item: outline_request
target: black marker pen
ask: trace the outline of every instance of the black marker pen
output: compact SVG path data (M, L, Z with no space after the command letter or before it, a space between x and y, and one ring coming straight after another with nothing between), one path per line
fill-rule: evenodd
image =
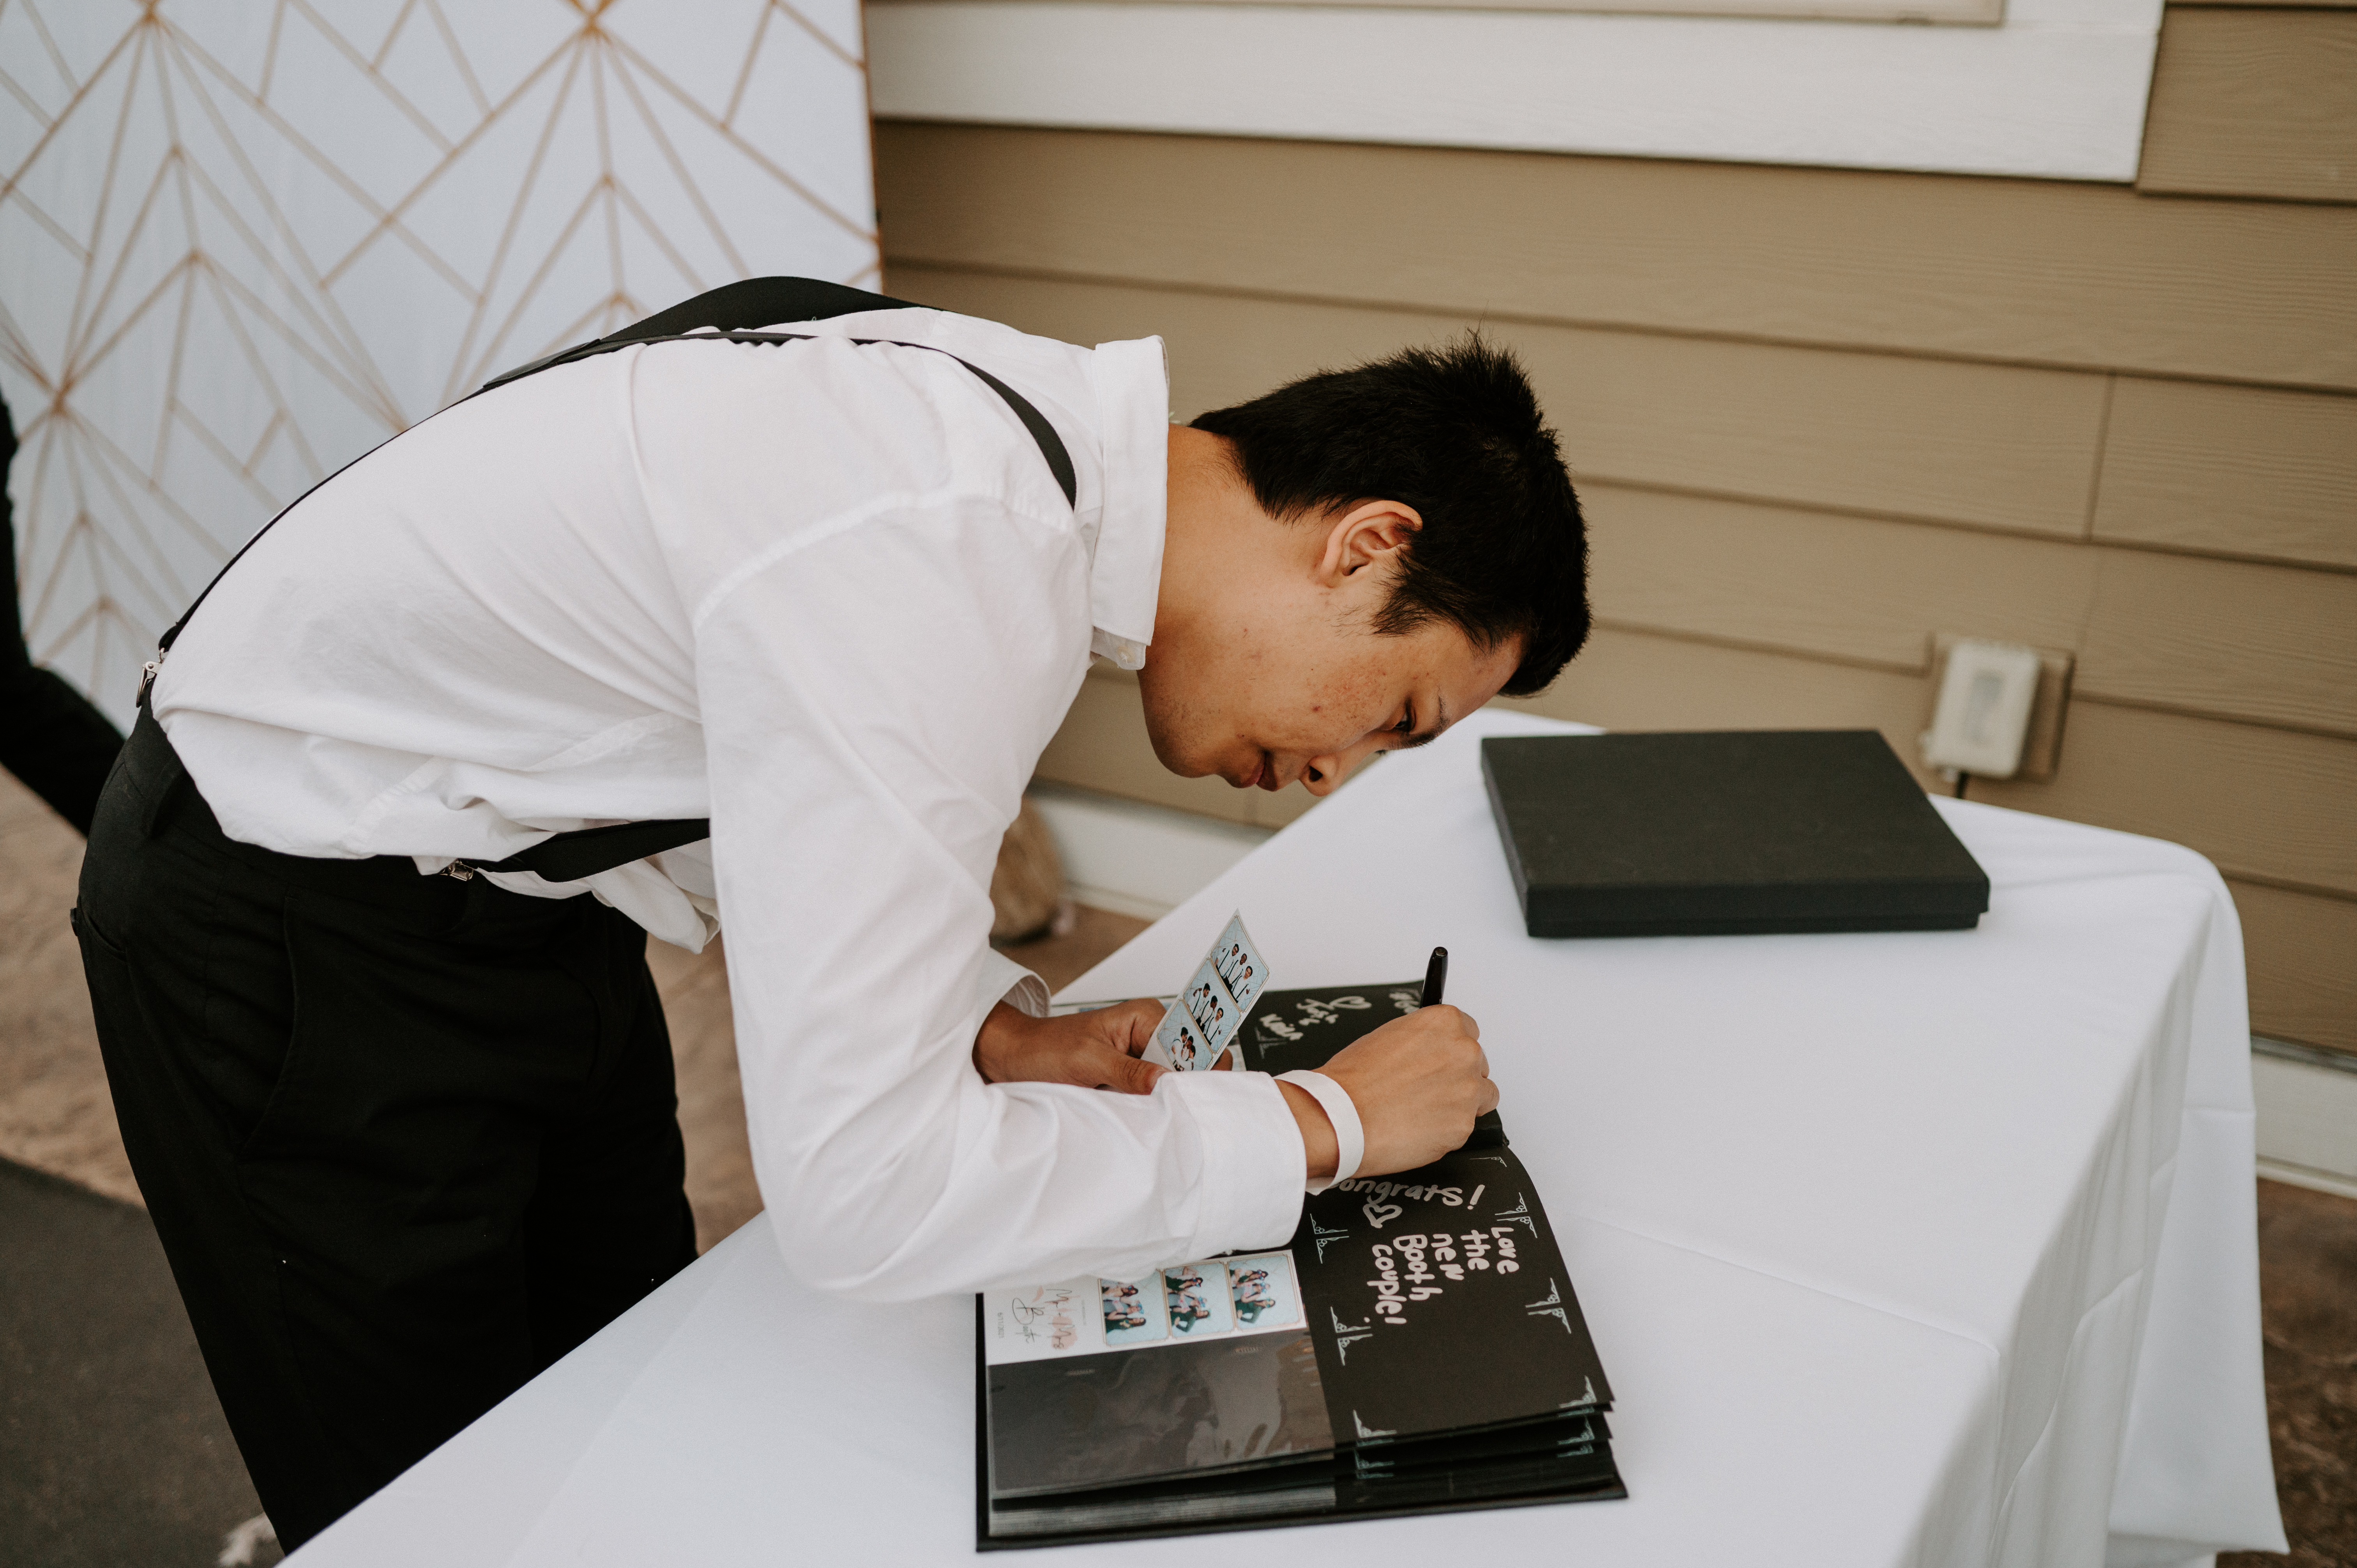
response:
M1438 1004L1442 1002L1448 964L1448 950L1444 947L1437 946L1432 952L1422 989L1420 1005L1426 1006Z

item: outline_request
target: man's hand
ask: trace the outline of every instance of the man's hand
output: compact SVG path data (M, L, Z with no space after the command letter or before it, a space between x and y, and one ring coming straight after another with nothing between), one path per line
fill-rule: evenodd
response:
M1419 1167L1462 1145L1478 1117L1500 1102L1473 1019L1455 1007L1435 1004L1394 1019L1347 1047L1318 1069L1348 1091L1362 1124L1365 1150L1358 1175L1381 1175ZM1279 1084L1302 1129L1311 1179L1329 1178L1336 1169L1337 1145L1331 1124L1313 1097L1292 1084Z
M1437 1004L1394 1019L1346 1047L1319 1069L1349 1092L1361 1122L1366 1147L1358 1174L1372 1176L1416 1168L1463 1144L1475 1118L1499 1103L1475 1021L1457 1008ZM972 1054L976 1069L988 1082L1044 1081L1149 1094L1165 1069L1139 1058L1163 1016L1163 1006L1150 1000L1137 1000L1083 1014L1039 1020L1001 1002L987 1016ZM1331 1177L1338 1159L1337 1138L1322 1107L1299 1087L1278 1084L1303 1135L1310 1178Z
M1149 1093L1165 1069L1139 1058L1163 1016L1163 1005L1149 999L1127 1002L1096 1011L1048 1018L1034 1018L1002 1002L993 1008L978 1035L973 1053L974 1064L986 1082L1034 1081L1055 1082L1140 1094Z

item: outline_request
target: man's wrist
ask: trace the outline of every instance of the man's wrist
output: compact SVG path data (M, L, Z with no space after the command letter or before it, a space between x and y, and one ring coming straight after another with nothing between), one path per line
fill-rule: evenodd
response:
M1329 1116L1316 1098L1297 1085L1277 1080L1277 1086L1300 1132L1305 1152L1307 1179L1317 1183L1332 1178L1339 1165L1339 1139Z
M1002 1000L990 1010L978 1032L972 1055L974 1066L986 1083L1009 1081L1008 1063L1018 1054L1030 1030L1036 1027L1037 1021L1022 1010Z
M1314 1194L1356 1175L1363 1163L1365 1149L1363 1124L1353 1099L1343 1085L1321 1071L1297 1069L1278 1075L1278 1082L1298 1088L1315 1100L1326 1114L1335 1144L1334 1165L1322 1180L1314 1172L1308 1189Z

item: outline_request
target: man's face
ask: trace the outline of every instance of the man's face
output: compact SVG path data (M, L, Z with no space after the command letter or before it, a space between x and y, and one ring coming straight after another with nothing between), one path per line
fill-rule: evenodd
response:
M1421 744L1494 696L1520 662L1520 639L1484 650L1446 622L1432 622L1398 636L1373 631L1422 521L1414 510L1392 500L1364 500L1319 518L1276 520L1260 509L1223 438L1176 425L1170 431L1168 521L1155 632L1140 678L1149 734L1161 764L1184 777L1220 776L1237 788L1283 789L1297 780L1318 796L1329 793L1372 752Z
M1221 776L1233 787L1278 790L1298 780L1313 794L1325 796L1372 753L1419 744L1494 696L1517 664L1514 644L1483 654L1456 628L1437 622L1396 637L1312 621L1294 624L1238 624L1227 642L1183 663L1151 660L1141 677L1149 734L1161 763L1184 777Z
M1369 526L1283 524L1334 543L1315 561L1265 561L1254 573L1237 561L1213 613L1168 639L1157 634L1141 679L1150 737L1162 765L1185 777L1220 776L1234 787L1278 790L1297 781L1319 797L1330 792L1370 754L1422 744L1493 697L1519 663L1519 640L1484 651L1455 627L1437 620L1398 636L1371 630L1372 619L1389 599L1400 535L1384 533L1380 516Z

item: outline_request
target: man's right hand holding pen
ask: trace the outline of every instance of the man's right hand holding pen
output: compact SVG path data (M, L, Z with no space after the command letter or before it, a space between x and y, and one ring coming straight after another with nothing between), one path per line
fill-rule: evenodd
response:
M1340 1052L1318 1069L1348 1093L1361 1123L1364 1152L1352 1175L1381 1175L1419 1167L1464 1144L1477 1117L1497 1107L1499 1099L1473 1018L1441 1001L1448 971L1448 950L1436 947L1429 961L1419 1008L1372 1031ZM1329 1179L1337 1169L1340 1145L1331 1120L1314 1096L1297 1084L1278 1083L1302 1133L1311 1181Z
M1474 1020L1457 1007L1429 1004L1387 1023L1344 1048L1318 1069L1347 1091L1361 1121L1365 1152L1354 1175L1382 1175L1419 1167L1464 1144L1477 1119L1500 1102ZM1278 1083L1302 1131L1311 1180L1325 1180L1336 1172L1339 1144L1331 1122L1314 1098L1297 1085Z

